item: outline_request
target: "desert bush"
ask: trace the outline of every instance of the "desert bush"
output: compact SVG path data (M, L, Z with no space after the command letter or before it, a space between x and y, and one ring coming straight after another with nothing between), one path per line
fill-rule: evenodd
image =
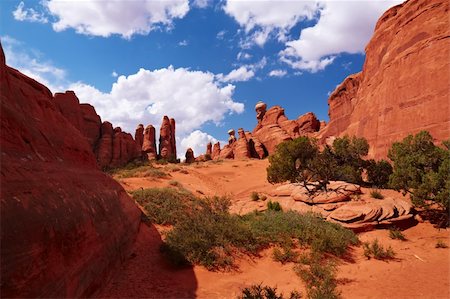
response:
M314 253L307 256L303 256L302 261L304 265L299 264L294 267L295 271L306 284L307 293L307 297L311 299L336 299L341 297L337 290L336 271L336 266L332 261L326 260L320 255Z
M345 136L340 138L336 138L333 143L332 149L333 155L337 165L337 170L335 174L335 179L355 183L362 183L362 179L361 175L364 168L365 162L362 158L368 154L369 146L367 140L363 138Z
M363 243L364 255L365 256L369 259L373 257L373 258L381 260L389 259L393 259L395 257L395 253L392 248L391 246L384 248L384 246L380 244L379 245L378 238L371 242L373 243L365 242Z
M384 197L380 191L375 189L370 191L370 196L375 199L383 199Z
M444 241L440 240L439 239L436 243L435 248L448 248L448 246Z
M258 201L260 198L259 199L259 194L257 192L253 191L250 196L253 202L254 201Z
M389 176L393 173L393 169L390 163L385 160L376 161L372 159L366 161L365 166L367 172L368 182L373 186L381 188L387 188L389 185Z
M298 260L299 255L297 252L293 251L292 244L287 244L280 247L277 247L273 249L272 255L274 260L282 263L283 264L290 262L294 262Z
M295 211L279 212L269 210L263 213L255 212L240 217L251 230L256 247L263 247L269 244L275 244L284 245L288 239L295 239L301 245L309 245L313 251L321 252L325 252L337 255L341 255L345 253L349 245L358 243L358 239L352 231L348 230L337 224L330 223L325 221L316 215L311 213L301 214Z
M152 188L148 189L143 189L132 192L133 197L145 210L148 216L153 223L162 224L175 224L190 210L197 200L190 192L184 189L162 188Z
M253 285L249 287L244 288L242 291L242 295L237 298L242 299L284 299L283 294L278 294L276 288L273 288L268 286L264 286L261 284L256 284L258 285ZM299 299L301 298L301 294L299 292L293 291L288 298L291 299Z
M282 211L282 207L281 207L280 203L275 201L276 202L269 201L267 204L267 209L271 211Z
M230 267L233 263L233 252L240 250L245 251L251 247L255 242L250 230L240 220L238 216L230 214L228 210L230 205L229 199L222 197L213 197L197 201L195 207L190 213L186 213L168 234L164 244L163 250L170 259L176 263L184 263L199 264L204 266L209 269L217 269Z
M401 142L394 143L389 151L388 156L393 162L393 172L390 178L390 185L395 189L403 192L403 194L410 193L413 203L417 206L426 208L436 203L447 217L450 210L450 152L448 147L450 144L448 141L444 142L444 149L434 145L432 136L426 131L422 131L414 136L410 135Z
M389 229L389 237L392 239L396 239L404 241L406 241L406 238L402 232L398 229L394 227L394 228Z

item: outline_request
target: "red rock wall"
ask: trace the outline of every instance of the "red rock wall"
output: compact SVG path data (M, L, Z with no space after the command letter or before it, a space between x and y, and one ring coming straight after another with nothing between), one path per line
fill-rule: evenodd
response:
M2 298L17 297L38 297L53 298L90 296L104 284L128 254L129 247L134 241L140 220L140 212L132 200L120 185L99 170L89 142L61 113L50 92L46 87L5 65L3 50L1 50L0 72L1 124L0 136L1 148L1 199L0 204L1 220L1 294Z
M449 13L449 2L444 0L421 0L407 2L389 9L378 21L373 37L366 48L366 58L362 72L349 77L333 92L328 101L330 122L320 134L322 141L331 136L354 135L367 138L370 145L369 156L375 158L385 158L393 142L401 140L409 134L414 134L422 130L428 130L436 140L437 143L450 137L450 106L449 93L450 71L450 55L449 38L450 34Z

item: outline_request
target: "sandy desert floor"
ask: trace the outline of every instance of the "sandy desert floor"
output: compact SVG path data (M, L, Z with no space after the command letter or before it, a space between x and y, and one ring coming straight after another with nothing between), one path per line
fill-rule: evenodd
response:
M236 298L244 287L260 283L274 287L287 295L293 290L300 291L304 297L306 293L302 280L293 272L293 264L282 264L272 260L271 250L264 251L259 258L242 257L238 261L237 269L226 272L211 272L200 266L175 268L168 263L159 251L165 227L142 224L130 258L98 297L111 298ZM358 234L361 241L370 241L377 239L385 246L391 245L396 254L395 260L385 261L364 258L362 246L352 247L348 256L339 261L338 274L338 288L344 298L450 298L450 249L434 248L438 239L450 245L449 229L435 229L431 223L422 222L403 231L408 241L390 240L388 230L377 230ZM267 203L251 201L250 194L254 191L270 196L274 186L267 182L266 175L267 160L249 160L245 161L227 161L216 163L211 162L188 165L180 164L176 167L160 166L170 173L170 177L162 179L146 178L128 178L119 180L127 191L143 188L158 187L168 187L170 181L176 180L196 195L228 195L232 200L231 212L244 213L257 209L264 209ZM284 209L296 208L296 202L280 201ZM383 195L402 197L400 193L390 190L382 190ZM361 196L368 196L368 190Z

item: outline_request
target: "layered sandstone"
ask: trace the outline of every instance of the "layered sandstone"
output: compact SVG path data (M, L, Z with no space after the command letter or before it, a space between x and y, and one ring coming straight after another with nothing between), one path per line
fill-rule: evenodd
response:
M92 140L82 135L94 136L94 128L101 129L97 118L93 116L91 109L74 110L70 119L61 113L66 107L54 99L49 90L38 82L5 65L5 56L0 50L0 101L1 182L0 220L1 238L1 294L3 298L18 297L44 298L83 297L90 296L107 281L111 275L128 256L128 251L135 238L140 220L140 211L121 186L99 170L92 149ZM104 129L110 137L109 127ZM87 116L89 125L85 126ZM69 108L73 103L66 103Z
M448 15L449 5L448 1L441 0L421 1L408 1L385 12L378 22L373 36L366 48L366 58L362 72L349 76L337 87L328 100L330 121L326 128L319 133L323 142L331 136L354 135L366 138L370 145L369 158L385 158L393 142L401 140L408 135L424 130L429 131L438 143L450 137L450 102L448 97L450 77L450 50L449 43L450 29Z

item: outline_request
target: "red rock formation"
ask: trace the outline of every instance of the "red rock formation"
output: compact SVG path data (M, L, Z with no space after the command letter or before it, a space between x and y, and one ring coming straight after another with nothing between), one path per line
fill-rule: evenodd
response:
M239 139L235 142L234 147L234 151L233 149L235 159L243 159L250 158L250 150L249 145L244 131L241 127L238 131Z
M101 126L101 137L98 143L97 151L96 153L97 159L99 166L103 169L109 167L112 159L113 145L113 128L111 123L107 122L103 122Z
M185 162L188 163L192 163L196 161L196 159L195 159L193 150L190 148L188 148L185 155L185 160L186 158Z
M160 130L160 135L159 152L161 159L172 160L176 160L176 156L175 133L175 121L173 118L169 120L168 116L164 116L163 119Z
M264 146L259 140L259 139L253 136L252 135L249 131L246 131L245 134L248 141L250 155L252 158L261 159L265 158L268 154L267 155L267 151Z
M366 48L366 58L362 72L348 77L331 95L328 101L330 122L320 134L323 140L331 136L353 135L366 138L370 145L369 158L385 158L393 142L401 140L406 136L424 130L429 131L438 143L450 137L450 103L449 99L450 65L450 48L448 42L450 28L448 19L449 3L444 0L420 0L406 2L390 9L379 19L373 36Z
M145 129L143 143L142 147L142 151L147 155L148 160L153 160L157 158L156 145L156 135L155 129L152 125L148 125Z
M4 50L0 50L0 99L1 111L0 118L1 174L0 226L1 234L1 277L0 290L2 298L19 297L45 298L82 297L90 296L105 283L114 271L127 258L140 221L140 211L120 185L99 170L89 142L61 112L48 89L36 81L5 65Z
M100 137L101 118L97 114L93 106L86 104L80 104L79 100L73 91L67 91L64 93L55 93L54 100L61 113L69 120L69 122L85 136L93 149L95 148L96 144Z
M219 159L221 150L220 146L220 142L218 142L213 145L213 149L211 157L214 161L214 159Z
M212 152L212 144L210 141L207 145L206 154L204 155L209 155L211 158Z
M139 124L135 131L135 139L134 139L136 143L138 150L138 151L142 151L143 142L144 138L144 128L143 124Z
M318 131L320 127L320 123L312 112L310 112L300 117L296 120L290 120L285 116L284 109L279 106L275 106L266 111L266 104L259 101L255 107L257 114L258 125L253 129L252 136L255 138L262 144L269 154L274 153L276 146L282 142L296 138L306 134Z
M233 159L234 157L234 147L232 143L232 145L228 144L222 148L218 157L218 158L223 159Z

